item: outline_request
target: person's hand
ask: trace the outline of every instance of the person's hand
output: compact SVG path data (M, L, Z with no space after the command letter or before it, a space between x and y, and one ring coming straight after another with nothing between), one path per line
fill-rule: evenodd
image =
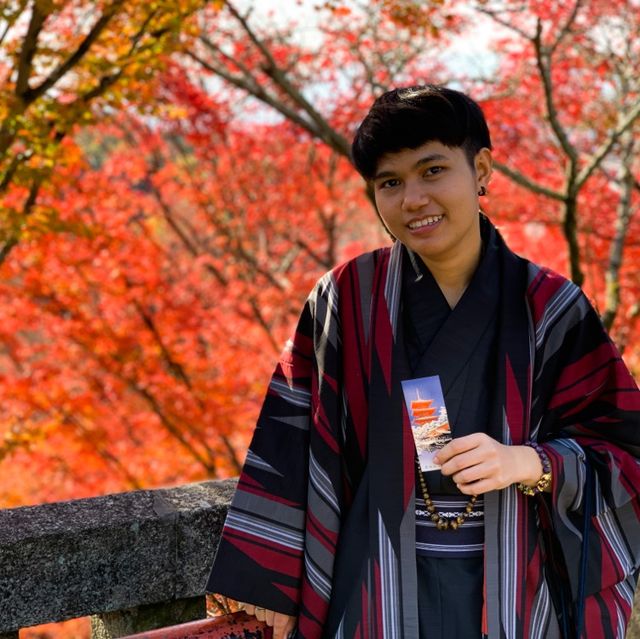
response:
M441 465L442 474L452 477L461 492L470 495L476 495L504 488L514 483L522 483L533 487L542 474L542 465L538 454L529 446L511 446L502 444L484 433L475 433L470 435L454 439L442 448L434 457L434 461Z
M296 626L296 619L295 617L276 612L250 604L241 604L246 613L255 617L260 621L262 621L273 628L273 639L286 639Z

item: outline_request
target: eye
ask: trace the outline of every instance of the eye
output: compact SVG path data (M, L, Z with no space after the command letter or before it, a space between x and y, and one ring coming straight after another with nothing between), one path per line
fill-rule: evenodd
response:
M440 166L431 166L426 169L423 174L424 177L429 177L437 175L444 171L444 167Z
M390 178L379 183L378 188L381 189L388 189L393 188L399 185L401 181L396 178Z

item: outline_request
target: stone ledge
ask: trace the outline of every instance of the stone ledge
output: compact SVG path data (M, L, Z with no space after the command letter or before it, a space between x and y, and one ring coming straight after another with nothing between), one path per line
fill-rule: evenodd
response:
M235 480L205 482L176 488L133 492L0 511L0 633L7 633L32 625L131 608L137 606L203 595L216 544L235 486Z

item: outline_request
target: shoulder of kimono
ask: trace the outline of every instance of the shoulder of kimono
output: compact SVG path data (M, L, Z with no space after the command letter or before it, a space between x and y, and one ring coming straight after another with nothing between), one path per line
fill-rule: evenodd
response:
M313 289L310 297L314 297L318 295L326 296L326 294L337 286L340 289L344 285L352 280L354 275L361 274L368 269L371 273L377 268L386 266L389 262L391 253L391 246L385 246L359 255L338 265L323 275L317 282Z
M527 262L528 281L526 295L534 323L537 327L550 313L556 316L574 309L582 315L589 309L593 308L580 287L570 280L549 268L541 266L531 262Z

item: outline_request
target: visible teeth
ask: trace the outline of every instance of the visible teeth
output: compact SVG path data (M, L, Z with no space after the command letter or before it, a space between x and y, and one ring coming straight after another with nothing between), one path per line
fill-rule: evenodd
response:
M416 229L420 228L424 226L432 225L440 221L443 217L443 214L438 216L433 216L427 217L417 221L415 221L409 224L409 229Z

